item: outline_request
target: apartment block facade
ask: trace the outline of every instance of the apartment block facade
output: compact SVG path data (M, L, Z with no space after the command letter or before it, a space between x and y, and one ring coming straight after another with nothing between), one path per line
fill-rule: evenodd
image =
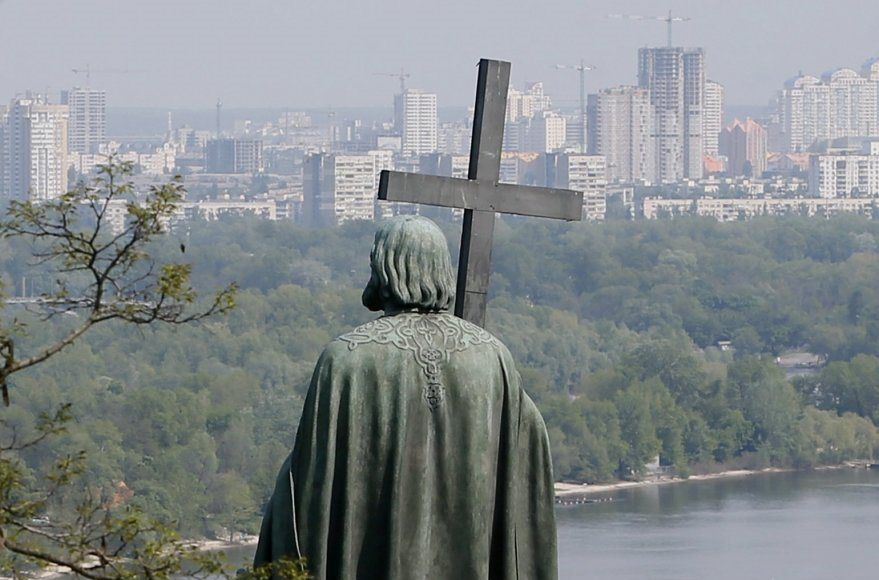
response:
M648 90L653 108L653 137L657 180L664 183L673 182L683 179L697 179L703 176L703 126L705 90L705 64L704 51L700 48L663 47L659 48L640 48L638 54L638 82L640 87Z
M68 187L67 170L69 109L66 105L49 104L42 95L30 95L13 99L5 115L2 145L2 189L6 198L40 200L54 199L67 192Z
M608 179L630 182L641 180L651 181L655 179L655 157L653 135L653 110L647 89L630 86L621 86L602 90L596 94L589 95L587 104L588 150L589 155L602 155L606 160Z
M102 90L77 87L61 93L61 104L69 106L68 144L70 152L85 154L97 153L100 146L106 143L106 129L107 125L106 112L106 92Z
M415 157L425 154L433 153L438 150L437 99L436 94L424 92L416 89L409 89L395 96L395 129L400 133L402 140L402 155L406 157Z

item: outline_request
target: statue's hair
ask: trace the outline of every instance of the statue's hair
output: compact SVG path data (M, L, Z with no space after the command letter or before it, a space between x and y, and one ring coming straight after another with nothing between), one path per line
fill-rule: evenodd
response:
M371 278L363 294L363 304L372 311L393 308L416 308L420 310L433 311L448 310L455 293L455 283L447 242L441 230L429 219L417 216L400 216L384 222L377 230L370 257Z

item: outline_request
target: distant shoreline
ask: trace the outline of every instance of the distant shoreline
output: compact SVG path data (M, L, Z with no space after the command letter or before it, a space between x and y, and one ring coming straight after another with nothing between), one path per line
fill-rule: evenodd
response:
M256 546L258 542L258 535L243 534L237 539L232 541L213 539L206 539L186 541L184 545L195 548L199 551L210 552L231 549L248 546Z
M859 467L853 463L836 465L820 466L805 470L790 468L769 468L754 470L743 469L722 471L713 473L694 475L687 478L675 477L661 477L639 481L621 481L605 484L581 484L558 482L554 485L556 505L576 504L600 494L611 494L622 490L644 488L675 483L696 482L747 477L758 475L778 473L789 473L801 471L823 471ZM186 546L194 547L199 551L213 552L257 545L259 536L243 534L233 541L212 539L190 540L184 542ZM44 580L66 577L69 573L65 568L52 566L37 573L34 577Z
M820 466L805 470L793 468L768 468L753 470L746 469L730 470L698 475L693 475L687 478L679 477L660 477L639 481L621 481L605 484L578 484L558 482L554 485L556 503L563 505L570 503L580 503L576 500L587 498L599 494L612 493L622 490L631 489L676 483L695 482L746 477L757 475L777 473L787 473L801 471L818 471L849 468L855 468L855 465L845 464L840 465Z

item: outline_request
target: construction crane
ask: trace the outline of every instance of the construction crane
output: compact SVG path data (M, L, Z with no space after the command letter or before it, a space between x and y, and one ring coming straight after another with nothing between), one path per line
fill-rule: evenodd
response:
M667 39L668 47L673 47L672 36L672 27L674 22L684 22L692 20L688 17L674 16L671 10L669 10L667 16L651 16L624 14L612 14L608 15L608 18L633 20L652 20L665 22L667 26Z
M86 64L84 68L74 68L70 71L78 75L85 75L86 83L87 88L90 84L90 78L92 74L121 74L142 73L147 72L146 70L134 69L92 69L89 64Z
M586 65L582 58L578 65L570 65L558 64L554 66L558 70L573 70L578 71L579 75L580 87L579 103L580 111L580 131L581 129L580 141L581 153L586 153L586 103L585 80L585 75L586 71L595 70L596 66Z
M400 86L400 94L405 93L406 89L406 80L411 77L410 73L405 72L405 70L402 66L399 73L374 73L375 75L380 76L384 76L396 78L399 80Z

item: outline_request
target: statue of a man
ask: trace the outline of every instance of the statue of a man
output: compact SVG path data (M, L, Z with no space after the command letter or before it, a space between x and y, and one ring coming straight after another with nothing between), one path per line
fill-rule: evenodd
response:
M377 231L371 255L371 278L363 294L364 306L385 315L333 340L323 351L314 371L292 453L282 467L264 517L254 566L304 556L309 572L317 579L452 579L555 579L557 575L556 534L553 510L553 481L548 438L541 415L522 387L510 353L500 341L486 331L448 313L455 286L448 248L441 230L427 218L407 216L385 222Z

